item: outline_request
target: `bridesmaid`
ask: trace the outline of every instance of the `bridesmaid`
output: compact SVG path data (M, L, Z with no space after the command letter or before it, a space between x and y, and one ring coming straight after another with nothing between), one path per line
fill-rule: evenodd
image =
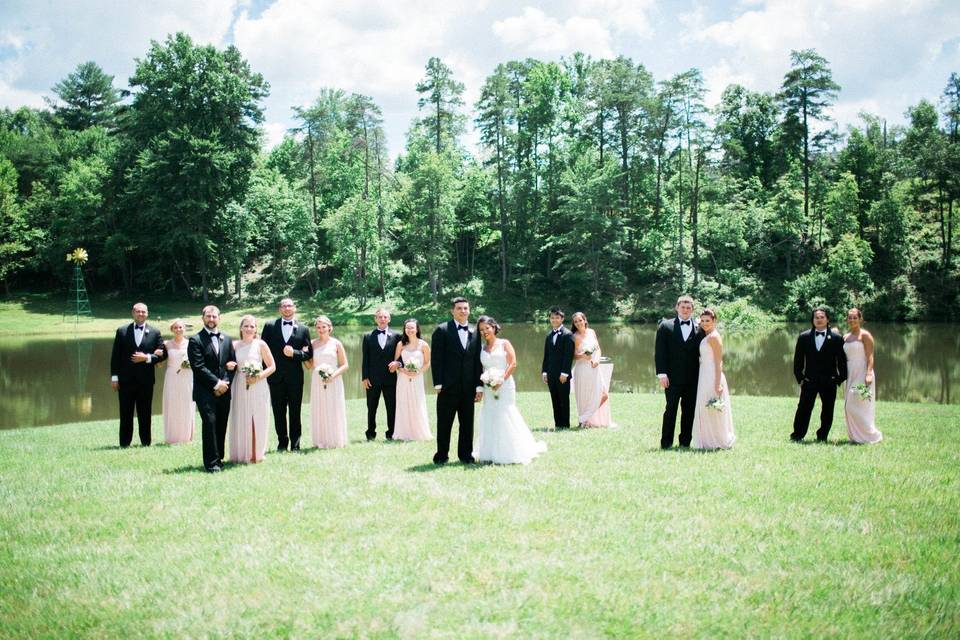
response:
M192 441L195 425L195 405L193 401L193 377L187 356L187 340L185 336L185 326L182 320L178 318L169 325L174 338L165 342L168 357L163 387L162 404L164 439L167 444L187 443Z
M848 375L845 385L845 418L849 440L854 443L869 444L880 442L883 438L882 434L875 426L875 414L876 386L874 372L874 338L870 332L862 328L863 318L861 311L852 307L847 313L847 323L850 330L844 337L843 348L847 359ZM863 383L870 389L870 399L863 399L854 387Z
M730 449L736 440L733 422L728 385L723 370L723 343L716 325L716 312L710 308L705 308L700 315L700 326L705 335L699 346L700 361L693 426L692 443L693 447L699 449ZM714 398L720 398L724 404L721 409L708 408L707 403Z
M251 315L244 315L240 322L241 339L234 342L237 366L234 382L231 386L230 428L230 457L233 462L256 463L263 461L266 450L268 415L270 411L270 392L266 380L276 369L275 362L267 344L259 339L256 319ZM247 376L242 370L247 363L257 365L262 371L257 376Z
M608 392L599 367L601 350L595 331L589 327L585 313L577 311L572 317L574 329L574 364L572 373L574 392L576 399L579 427L609 427L611 423L610 406Z
M305 364L312 369L311 380L311 433L314 446L321 448L343 448L348 442L345 403L345 393L342 375L348 368L348 364L345 351L341 342L331 336L333 329L332 321L326 316L319 316L314 323L318 337L312 343L314 357ZM333 372L325 381L318 372L320 365L327 365Z
M397 370L398 380L396 392L396 413L394 435L394 440L431 440L423 375L430 365L430 349L426 342L421 339L421 329L419 323L414 317L405 321L403 334L395 350L395 359L400 365ZM404 367L413 362L417 368L416 373Z

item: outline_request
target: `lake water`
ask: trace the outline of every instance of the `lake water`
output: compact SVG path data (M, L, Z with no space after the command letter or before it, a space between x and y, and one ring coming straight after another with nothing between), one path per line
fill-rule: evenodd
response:
M0 429L115 418L117 414L117 399L109 384L109 362L113 336L73 338L0 338ZM913 325L873 324L869 326L877 341L876 368L879 400L957 404L960 400L952 391L952 382L960 379L960 334L952 325L918 324ZM793 396L798 392L792 376L792 358L797 333L806 327L802 325L789 325L752 332L732 332L725 335L725 372L734 395ZM658 388L653 367L654 325L594 325L604 353L614 361L612 389L618 392L655 392ZM519 362L516 379L520 391L545 391L539 372L547 325L516 324L504 326L502 336L510 339L516 347ZM333 334L344 342L351 368L345 375L347 398L363 397L360 381L360 330L340 329ZM154 408L156 415L161 412L162 371L158 371Z

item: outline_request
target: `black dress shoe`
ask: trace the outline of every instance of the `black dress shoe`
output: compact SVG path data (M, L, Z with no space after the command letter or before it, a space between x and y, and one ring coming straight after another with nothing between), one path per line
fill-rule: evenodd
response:
M821 437L817 437L816 439L817 443L827 443L828 441L826 437L822 438Z
M368 435L370 434L366 435L366 439L369 443L369 441L374 441L376 437L375 435Z
M460 461L463 464L467 465L471 464L475 464L477 462L475 458L471 457L467 457L469 458L461 458Z
M294 445L290 447L290 451L293 452L298 452L301 450L299 445Z
M218 465L215 465L211 467L206 469L207 472L212 473L218 473L222 472L222 467Z
M555 426L555 430L566 430L570 428L569 425L562 426L558 425L559 426Z
M434 464L439 465L443 465L447 463L449 459L445 457L441 458L436 456L434 456L433 461Z
M393 440L393 434L388 434L384 437L386 437L386 440L391 441Z

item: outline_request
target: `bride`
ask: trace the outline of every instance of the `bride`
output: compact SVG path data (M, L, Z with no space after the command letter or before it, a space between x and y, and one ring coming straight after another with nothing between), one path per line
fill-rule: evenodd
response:
M479 413L479 434L473 456L479 462L489 461L500 464L520 463L525 465L546 449L546 443L535 440L516 406L516 388L512 374L516 367L516 355L512 345L508 340L497 338L501 326L492 318L485 315L478 318L477 329L484 343L480 356L483 369L484 391L482 404Z

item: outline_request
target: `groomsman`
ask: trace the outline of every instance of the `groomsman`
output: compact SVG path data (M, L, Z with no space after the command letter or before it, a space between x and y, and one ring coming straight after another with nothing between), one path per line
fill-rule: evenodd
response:
M433 458L434 464L445 464L448 460L451 433L454 419L459 418L458 456L461 462L469 464L475 462L472 453L473 446L474 404L482 399L482 393L480 353L481 345L476 328L469 325L470 305L466 298L458 297L452 300L452 319L436 328L431 339L431 367L435 389L437 390L437 451Z
M699 347L704 335L693 319L694 300L689 296L679 296L675 307L677 316L671 319L665 318L660 321L656 334L655 351L655 363L657 376L666 396L666 406L662 422L661 448L669 450L673 445L678 405L681 411L679 442L680 447L689 447L692 439L692 431L696 400L699 369Z
M826 442L832 424L837 388L847 377L847 364L841 335L829 326L829 311L823 307L816 307L812 314L812 328L801 333L796 344L794 360L794 375L800 387L800 397L795 415L791 440L798 442L803 440L808 430L810 419L818 394L821 402L820 427L815 434L818 442Z
M546 335L542 365L542 378L549 388L553 408L554 424L556 429L569 429L570 403L570 375L574 353L574 341L572 332L563 325L565 314L558 306L550 310L551 331Z
M194 380L193 397L202 422L202 444L204 469L209 472L218 472L222 470L225 451L225 441L231 401L230 386L234 378L236 366L234 347L230 338L219 331L220 313L216 306L210 305L203 308L203 329L189 339L188 346L188 356Z
M291 298L285 298L280 301L278 308L280 317L264 326L262 337L270 349L277 367L275 373L267 378L278 441L278 451L287 451L288 445L291 451L299 451L302 430L301 415L304 381L303 363L312 358L312 346L309 328L296 319L296 306ZM287 428L287 414L289 410L289 435Z
M133 322L117 329L111 355L111 387L118 392L120 421L119 434L119 445L123 448L130 446L133 435L133 417L136 410L140 444L144 446L151 446L152 399L155 380L154 365L166 359L167 355L165 346L159 330L147 323L148 309L146 304L139 302L132 306Z
M362 384L366 391L367 417L366 440L371 441L376 438L376 418L381 395L385 404L387 420L386 440L392 440L395 426L397 370L398 366L394 361L394 353L401 336L389 328L391 317L389 312L381 308L376 311L374 317L377 328L362 337Z

